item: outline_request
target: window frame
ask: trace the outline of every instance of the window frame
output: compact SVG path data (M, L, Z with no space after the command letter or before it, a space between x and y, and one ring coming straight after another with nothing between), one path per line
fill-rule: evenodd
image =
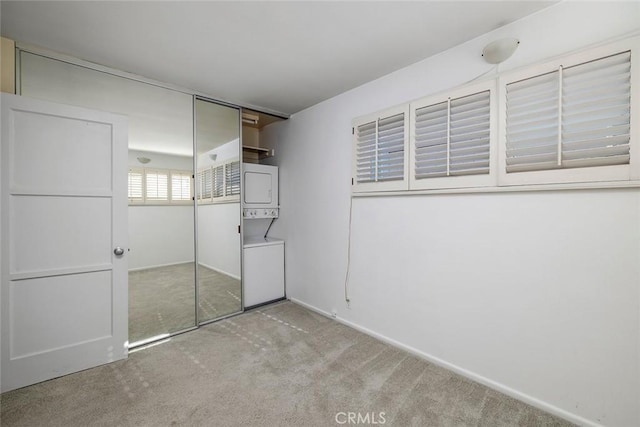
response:
M394 191L409 190L409 162L408 139L410 121L409 118L409 104L403 104L403 105L390 108L374 113L358 117L352 120L352 192L356 193L361 192ZM404 153L403 160L404 164L403 177L401 180L384 181L378 181L362 183L358 183L357 178L357 128L365 124L385 119L400 114L404 114L404 132L403 141Z
M419 99L410 103L410 107L409 168L409 190L449 189L474 187L488 187L497 185L496 167L497 161L497 96L496 83L495 79L468 84L451 90ZM416 111L422 108L480 93L489 90L489 133L489 174L482 174L438 177L417 179L415 175L416 125Z
M640 179L640 135L640 60L639 39L635 37L565 56L511 72L506 73L498 78L498 116L499 120L498 135L498 186L540 185L551 184L570 184L631 181ZM556 71L561 67L567 68L621 53L627 51L631 51L630 74L631 85L630 96L630 163L622 165L593 166L507 173L506 168L507 155L506 138L507 106L506 98L507 94L506 88L508 84ZM559 124L562 126L562 117Z

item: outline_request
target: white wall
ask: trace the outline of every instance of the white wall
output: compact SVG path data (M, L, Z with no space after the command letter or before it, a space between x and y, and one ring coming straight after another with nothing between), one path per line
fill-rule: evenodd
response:
M240 223L240 203L217 203L198 206L198 263L233 277L240 279L241 274L240 259L241 252L240 235L237 228Z
M194 209L192 205L158 206L136 205L130 205L128 209L129 215L129 269L133 270L194 261ZM189 156L175 156L152 152L129 150L129 166L181 170L193 170L193 158ZM148 164L142 165L137 161L137 157L146 157L152 160Z
M130 246L129 261L129 270L134 270L194 261L194 211L192 206L129 206L129 242Z
M198 206L198 254L199 264L239 279L241 275L241 254L240 235L237 230L240 220L240 203L222 203L204 204ZM238 160L239 146L239 140L235 139L198 156L198 170L211 166L217 166L233 160ZM216 154L216 161L212 160L208 154Z
M271 234L286 238L286 275L288 296L325 312L336 310L339 319L383 337L478 380L580 424L624 426L640 425L640 341L640 194L638 190L598 190L357 198L353 200L353 229L350 285L351 309L344 302L351 168L351 118L460 85L491 69L479 56L484 45L501 37L518 37L522 43L514 56L502 66L502 71L563 54L640 28L640 3L565 2L331 99L266 128L260 135L265 146L275 146L280 169L281 215Z
M157 168L162 169L187 170L193 170L193 156L181 156L147 151L133 150L128 150L128 166L131 167ZM145 157L150 159L149 163L145 164L140 163L137 159L139 157Z
M239 140L236 139L232 141L216 147L198 156L197 162L199 170L209 167L214 166L228 162L238 160L239 156ZM209 156L213 153L217 158L214 160Z

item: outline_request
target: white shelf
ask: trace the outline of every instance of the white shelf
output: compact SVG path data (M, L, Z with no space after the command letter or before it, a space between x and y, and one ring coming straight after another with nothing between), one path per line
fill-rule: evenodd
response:
M274 156L274 150L265 148L250 146L243 146L243 151L245 151L257 154L260 160Z

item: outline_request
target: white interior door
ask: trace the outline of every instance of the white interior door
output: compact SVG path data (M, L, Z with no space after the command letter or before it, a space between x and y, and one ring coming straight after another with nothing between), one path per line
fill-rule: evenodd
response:
M127 357L127 190L127 121L123 116L41 101L2 93L1 202L1 358L0 385L3 392ZM116 254L116 247L124 248L122 256Z

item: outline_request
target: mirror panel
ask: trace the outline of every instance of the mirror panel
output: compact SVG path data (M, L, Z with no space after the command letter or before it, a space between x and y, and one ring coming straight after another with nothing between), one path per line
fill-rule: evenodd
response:
M241 270L241 236L239 229L241 218L240 195L240 113L239 109L196 98L195 102L197 159L196 176L197 222L198 318L201 323L242 311Z
M20 52L21 95L127 115L129 122L129 316L129 345L161 338L172 333L196 326L195 307L195 283L194 204L192 199L193 175L193 99L191 95L33 54Z

